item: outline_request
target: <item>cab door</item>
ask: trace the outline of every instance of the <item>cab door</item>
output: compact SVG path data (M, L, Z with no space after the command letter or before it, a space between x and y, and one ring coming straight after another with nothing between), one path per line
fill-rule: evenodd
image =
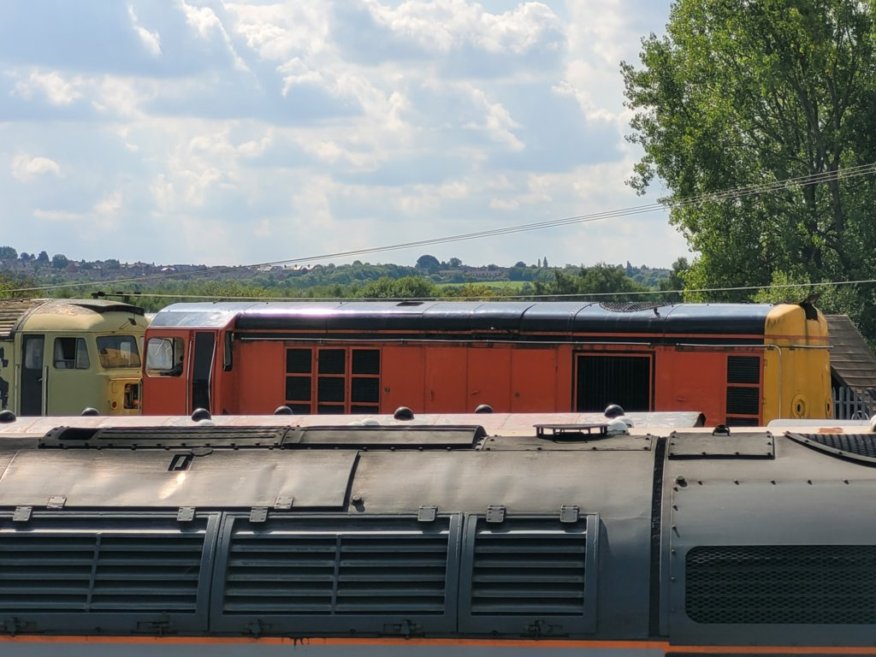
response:
M213 365L215 354L216 335L212 332L195 332L194 337L194 347L190 397L191 403L190 412L201 407L213 413L211 387L213 376Z
M184 415L190 413L190 399L191 355L187 354L191 336L186 330L163 330L146 331L146 353L143 383L142 409L144 414L153 415Z
M20 416L39 416L44 414L44 385L46 373L44 363L45 335L31 334L22 336L21 350L20 401Z

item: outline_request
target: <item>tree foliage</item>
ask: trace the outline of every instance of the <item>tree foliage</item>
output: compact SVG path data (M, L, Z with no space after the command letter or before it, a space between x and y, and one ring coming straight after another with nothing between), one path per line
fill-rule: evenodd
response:
M439 270L441 266L440 261L434 256L427 254L419 257L416 262L416 269L428 273L433 273Z
M534 290L537 295L579 296L584 297L591 295L596 299L602 301L621 301L634 302L646 299L645 295L641 295L649 289L627 276L624 266L600 263L592 267L583 267L575 274L570 274L560 270L554 270L554 280L546 283L538 281L534 283Z
M359 290L356 296L364 298L375 299L427 298L435 296L435 287L428 279L412 276L408 276L396 279L384 277L366 284Z
M665 38L652 35L642 43L641 68L622 63L628 105L634 112L630 139L643 147L645 153L629 183L641 192L658 176L670 190L671 220L683 233L698 256L683 276L688 287L769 286L774 279L803 283L868 279L876 269L876 257L871 246L876 238L876 175L842 178L842 172L876 162L876 59L874 49L876 0L678 0L673 6ZM861 288L835 297L843 310L863 320L870 335L876 334L876 318L866 318L864 310L872 301L872 288ZM719 195L724 191L758 187L804 177L813 182L778 185L776 191Z

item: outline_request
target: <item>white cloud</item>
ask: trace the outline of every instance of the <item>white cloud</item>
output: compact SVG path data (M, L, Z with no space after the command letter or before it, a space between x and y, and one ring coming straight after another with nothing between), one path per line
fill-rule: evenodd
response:
M276 68L283 76L283 84L282 93L285 97L293 87L300 85L311 84L331 91L334 85L326 79L322 73L307 65L302 59L296 57Z
M140 24L139 20L132 5L128 5L128 12L132 25L144 48L152 57L159 57L162 53L160 36L157 32L148 30Z
M571 15L567 31L569 50L564 77L553 86L555 91L575 98L588 120L613 123L623 132L627 129L629 114L623 107L624 94L623 81L619 71L621 61L637 62L641 39L648 31L659 33L663 27L668 8L666 1L640 0L590 0L586 3L568 3Z
M11 164L11 172L14 178L23 182L30 181L42 176L49 174L57 176L61 176L61 169L58 163L50 158L20 154L13 157Z
M196 29L201 38L205 39L215 30L222 31L222 25L215 13L210 7L194 7L183 0L179 0L179 6L183 10L187 24Z
M628 130L618 60L635 60L641 35L660 30L668 9L649 0L597 0L567 3L466 0L235 0L176 0L168 2L129 1L91 12L108 31L106 43L76 42L76 58L50 67L37 47L1 45L0 138L12 176L0 177L1 217L37 217L5 238L17 247L31 249L36 235L47 251L144 261L238 264L288 258L288 244L300 255L387 244L627 207L645 203L623 184L640 153L622 139ZM629 260L657 265L676 259L682 241L659 213L647 221L635 217L483 241L435 246L436 257L457 256L470 263L532 261L547 254L552 263ZM124 224L131 238L102 246L80 229L86 223L114 230ZM398 252L377 256L391 262L413 262L421 253ZM123 60L113 61L105 52L127 47ZM181 237L169 243L158 236L167 229Z
M32 71L25 79L21 79L16 83L15 88L17 95L28 100L32 99L35 94L40 93L53 105L60 106L68 106L83 96L79 88L82 83L82 78L77 76L67 80L57 72L43 73L39 71Z
M408 0L395 7L383 5L376 0L367 0L366 5L374 21L399 37L410 41L429 51L445 53L464 45L469 45L487 52L521 54L544 43L548 34L559 32L561 28L559 19L547 5L534 2L524 3L510 11L502 13L489 13L482 5L464 0ZM557 46L548 39L551 48Z
M233 31L242 37L250 48L264 60L283 62L300 55L314 56L325 50L330 36L329 14L332 7L326 2L307 3L296 0L289 0L272 4L257 5L240 2L226 3L225 8L234 21Z
M153 82L142 83L130 78L122 78L114 76L105 76L98 80L94 81L91 96L91 104L97 111L107 114L114 114L131 119L143 116L140 107L141 103L156 93L149 88L156 86Z
M480 106L484 113L484 122L482 126L492 139L507 146L513 151L521 151L525 145L514 135L514 130L520 127L513 119L508 110L499 103L491 101L484 92L478 89L471 89L471 95L476 104Z
M116 191L101 199L95 204L93 209L95 213L103 217L112 217L118 214L122 208L123 204L123 197L121 191Z
M122 192L117 190L97 200L88 211L75 211L59 209L48 210L41 208L34 209L33 214L35 218L51 222L64 223L93 224L104 232L112 229L115 225L114 219L118 217L123 208L123 197Z
M188 25L196 30L200 38L208 41L213 33L219 34L226 48L232 56L236 70L246 71L250 69L237 52L227 31L215 12L209 7L197 7L190 5L184 0L178 0L178 5L183 12Z

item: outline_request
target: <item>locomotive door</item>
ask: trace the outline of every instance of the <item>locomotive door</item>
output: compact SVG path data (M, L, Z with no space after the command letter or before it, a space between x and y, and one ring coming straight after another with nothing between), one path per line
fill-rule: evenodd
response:
M144 414L182 415L189 412L191 359L190 333L186 331L162 329L151 333L147 341L143 385L142 409Z
M43 414L43 394L45 378L44 355L45 335L24 335L22 341L20 391L20 416L38 416Z
M618 404L626 411L651 411L653 407L653 381L654 377L653 352L598 352L592 351L576 353L576 374L575 409L579 412L601 412L610 404Z
M212 369L214 357L216 336L211 332L195 332L194 337L194 349L190 397L191 403L190 411L200 408L204 408L212 413L211 400Z

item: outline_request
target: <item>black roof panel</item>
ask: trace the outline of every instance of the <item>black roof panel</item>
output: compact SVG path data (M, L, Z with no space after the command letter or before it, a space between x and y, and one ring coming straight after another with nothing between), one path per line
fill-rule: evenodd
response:
M766 318L773 306L768 304L607 304L591 302L461 302L445 301L361 302L269 302L196 303L174 304L157 313L151 325L161 327L220 327L232 325L241 330L363 331L488 332L527 332L660 333L763 334Z

